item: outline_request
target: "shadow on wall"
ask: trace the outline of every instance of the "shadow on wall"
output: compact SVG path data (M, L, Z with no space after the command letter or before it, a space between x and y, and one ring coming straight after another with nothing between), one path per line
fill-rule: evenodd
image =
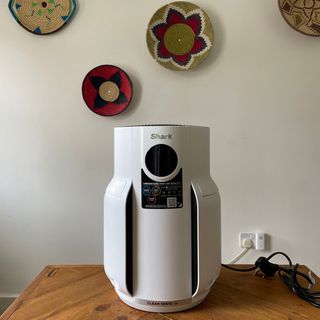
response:
M16 298L10 297L3 297L1 298L0 299L0 315L4 312L15 299Z
M218 14L211 11L210 8L204 7L206 8L202 8L208 15L210 18L213 28L214 33L214 37L212 51L208 56L195 70L201 72L204 68L208 68L208 66L213 64L218 58L222 52L225 40L225 33L224 31L222 22Z

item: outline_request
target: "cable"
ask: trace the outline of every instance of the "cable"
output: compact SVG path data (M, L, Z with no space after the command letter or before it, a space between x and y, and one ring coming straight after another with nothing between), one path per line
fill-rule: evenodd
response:
M251 239L246 238L245 240L244 238L241 244L241 245L243 249L227 264L233 264L237 262L239 260L253 247L253 244Z
M308 302L314 306L320 308L320 291L310 291L313 285L315 285L315 280L312 276L310 270L308 275L298 270L299 264L293 265L291 260L288 255L282 252L276 252L267 257L259 257L256 261L254 266L246 269L240 268L235 268L228 265L222 264L222 266L230 270L242 272L255 271L254 274L256 274L259 270L263 275L265 277L272 277L278 272L280 279L288 286L291 291L304 300ZM270 260L277 255L281 255L285 257L288 262L288 267L283 267L276 264L270 262ZM302 286L300 280L301 278L305 279L308 283L308 287Z
M245 272L252 271L258 268L255 267L257 266L254 266L250 268L243 269L239 269L232 267L228 265L222 264L223 267L234 271Z
M241 252L237 254L228 264L233 264L235 263L239 260L248 252L250 248L243 248L243 250L239 251Z

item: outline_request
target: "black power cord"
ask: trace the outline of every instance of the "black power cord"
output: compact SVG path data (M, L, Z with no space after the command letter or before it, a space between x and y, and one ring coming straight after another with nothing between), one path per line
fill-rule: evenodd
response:
M311 287L315 284L315 280L311 275L311 270L308 275L298 270L299 264L293 265L291 259L285 253L281 252L276 252L267 257L259 257L256 261L254 266L249 268L242 268L240 269L224 264L221 265L226 268L234 271L243 272L255 271L254 274L258 272L262 273L264 277L272 277L278 272L280 278L289 288L293 292L301 298L316 307L320 308L320 291L310 291ZM278 255L282 255L287 259L288 263L288 267L283 267L276 264L269 262L273 257ZM301 283L302 278L308 282L308 286L304 287Z

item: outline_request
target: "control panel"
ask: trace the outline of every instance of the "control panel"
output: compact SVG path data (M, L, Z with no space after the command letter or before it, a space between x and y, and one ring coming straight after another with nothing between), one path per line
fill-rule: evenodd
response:
M173 179L163 182L159 181L155 181L149 178L141 168L141 198L142 208L155 209L166 209L183 208L183 195L182 172L181 168L179 172Z

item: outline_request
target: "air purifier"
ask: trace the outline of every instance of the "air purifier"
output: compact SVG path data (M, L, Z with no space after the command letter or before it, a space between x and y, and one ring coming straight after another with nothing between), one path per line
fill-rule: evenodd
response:
M206 127L183 125L143 125L139 126L118 127L114 129L114 176L106 189L104 201L104 269L120 299L128 305L138 309L154 312L173 312L188 309L202 302L206 297L219 274L221 262L221 246L220 197L217 187L210 176L210 130Z

